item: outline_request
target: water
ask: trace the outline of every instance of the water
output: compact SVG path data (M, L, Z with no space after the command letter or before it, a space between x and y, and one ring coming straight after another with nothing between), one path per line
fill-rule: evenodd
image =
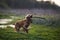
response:
M10 27L14 28L14 25L10 24L11 25L3 25L6 24L12 21L12 19L0 19L0 24L3 24L1 25L0 26L0 28L6 28L7 26Z
M15 26L11 24L9 25L0 25L0 28L12 27L13 29Z
M12 19L0 19L0 24L4 24L8 23L12 21Z

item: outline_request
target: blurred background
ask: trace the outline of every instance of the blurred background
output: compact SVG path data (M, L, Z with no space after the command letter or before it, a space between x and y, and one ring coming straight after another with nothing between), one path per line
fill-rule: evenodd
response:
M58 0L0 0L0 40L25 40L23 39L28 40L60 40L60 30L59 32L60 28L60 1ZM16 21L24 19L24 17L28 14L32 14L33 16L31 25L29 27L29 32L27 35L26 33L22 31L24 29L21 29L20 33L15 32L14 26L15 27L14 25L13 25Z

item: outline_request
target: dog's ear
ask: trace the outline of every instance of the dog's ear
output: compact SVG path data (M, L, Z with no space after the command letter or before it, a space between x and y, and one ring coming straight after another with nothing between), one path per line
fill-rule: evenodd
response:
M28 14L24 17L27 18L32 18L32 14Z
M32 14L31 15L30 13L29 18L32 18Z
M24 17L26 18L30 16L30 14L28 14Z
M31 13L30 17L31 19L33 15Z

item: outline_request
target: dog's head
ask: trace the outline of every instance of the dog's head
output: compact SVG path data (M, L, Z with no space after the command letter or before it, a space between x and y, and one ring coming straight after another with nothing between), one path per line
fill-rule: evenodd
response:
M31 19L32 18L32 14L28 14L25 18L29 19L30 18Z

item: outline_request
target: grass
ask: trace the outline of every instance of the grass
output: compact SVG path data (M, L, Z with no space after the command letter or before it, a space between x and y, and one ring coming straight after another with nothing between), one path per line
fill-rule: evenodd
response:
M10 16L6 15L0 15L0 19L7 18L12 18Z
M30 29L28 34L26 33L19 33L15 32L15 29L10 27L4 28L5 29L0 28L0 39L5 40L21 40L25 39L26 40L31 40L29 39L34 40L60 40L60 30L59 32L60 28L60 27L55 28L54 26L54 28L49 26L41 25L36 24L38 25L35 24L31 24L31 29Z
M9 26L7 26L7 28L0 28L0 40L60 40L60 31L59 30L60 30L60 26L59 25L60 24L60 20L53 20L53 21L51 20L50 22L52 22L52 24L49 25L44 25L44 24L42 25L41 24L35 24L33 23L31 24L31 28L29 29L29 33L28 34L24 32L22 30L19 33L15 32L15 29ZM13 19L13 21L7 24L13 24L14 22L25 17L19 16L18 17ZM2 18L7 18L7 16ZM2 16L1 16L2 17ZM9 17L8 17L9 18ZM23 33L22 32L23 32Z

